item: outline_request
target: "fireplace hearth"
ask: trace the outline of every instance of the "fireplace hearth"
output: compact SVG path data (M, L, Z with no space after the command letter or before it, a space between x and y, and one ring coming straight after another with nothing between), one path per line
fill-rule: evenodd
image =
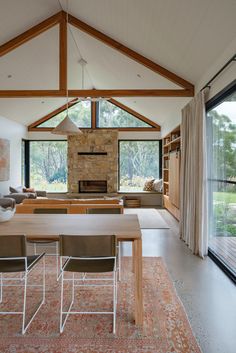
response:
M107 181L105 180L79 180L78 183L78 192L81 193L107 193Z

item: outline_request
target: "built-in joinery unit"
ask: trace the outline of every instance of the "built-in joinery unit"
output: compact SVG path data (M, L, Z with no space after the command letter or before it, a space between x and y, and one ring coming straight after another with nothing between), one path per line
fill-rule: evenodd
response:
M173 214L173 216L179 220L180 216L180 164L180 160L181 134L180 125L179 125L167 135L163 139L163 156L162 154L163 162L163 200L164 206L167 210Z

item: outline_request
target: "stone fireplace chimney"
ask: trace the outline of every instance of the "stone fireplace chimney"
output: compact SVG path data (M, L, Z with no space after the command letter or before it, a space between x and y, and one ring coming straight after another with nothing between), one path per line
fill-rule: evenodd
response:
M112 193L117 192L118 168L118 130L84 130L82 135L74 136L68 136L68 193L79 193L78 189L79 181L107 181L107 192Z

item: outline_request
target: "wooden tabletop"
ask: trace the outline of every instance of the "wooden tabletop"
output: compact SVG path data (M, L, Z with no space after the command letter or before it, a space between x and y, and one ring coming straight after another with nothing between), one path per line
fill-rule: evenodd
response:
M59 234L98 235L114 234L117 235L117 239L123 241L131 241L141 239L141 234L140 227L137 215L123 215L103 214L97 215L77 214L79 215L71 214L15 214L10 221L0 223L0 235L10 235L25 234L29 240L30 239L44 238L57 240L59 235Z

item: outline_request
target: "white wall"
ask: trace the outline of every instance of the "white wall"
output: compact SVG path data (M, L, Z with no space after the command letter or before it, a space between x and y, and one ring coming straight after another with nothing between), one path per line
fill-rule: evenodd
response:
M16 186L21 185L21 144L22 138L27 138L27 128L23 125L10 120L0 116L0 138L2 138L10 140L10 180L6 181L0 181L0 193L5 194L9 194L9 185Z
M207 82L224 66L229 59L235 55L236 51L235 52L236 44L236 38L222 54L220 57L219 56L213 64L212 62L211 68L205 73L201 77L196 86L196 92L200 91L201 88L206 85ZM234 80L236 79L236 62L234 61L212 82L210 92L209 90L208 100L212 98Z
M149 140L156 139L160 139L161 137L161 133L157 131L153 132L144 131L140 132L136 131L120 131L118 135L118 139L128 139L126 140L133 139L151 139ZM66 136L55 135L50 133L51 132L29 132L28 135L28 139L33 140L65 140Z
M207 72L203 73L195 85L195 93L198 93L215 74L222 68L231 57L235 55L236 39L235 39L222 54L221 56L217 58L211 65ZM233 81L236 79L236 62L234 61L223 71L211 85L211 88L208 95L207 100L211 99L213 97L222 90ZM173 119L167 119L162 126L162 130L161 135L163 137L181 123L181 109L178 107L176 110L176 115L171 118ZM182 108L188 103L186 102ZM189 101L192 99L190 97ZM204 53L201 54L204 55Z

